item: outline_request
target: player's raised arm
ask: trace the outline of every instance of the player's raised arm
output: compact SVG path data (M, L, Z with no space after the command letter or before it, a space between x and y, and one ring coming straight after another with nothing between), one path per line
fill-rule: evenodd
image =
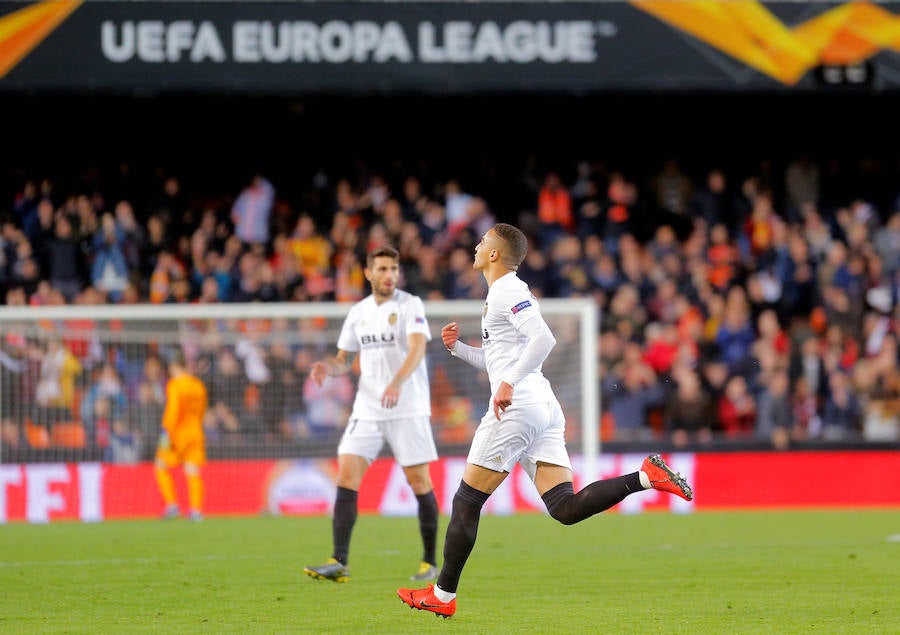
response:
M451 322L443 327L441 333L442 341L449 352L454 356L459 358L480 370L486 370L486 362L483 349L467 345L459 340L459 325L455 322Z
M442 327L441 335L443 343L447 350L452 353L459 337L459 327L457 322L451 322Z

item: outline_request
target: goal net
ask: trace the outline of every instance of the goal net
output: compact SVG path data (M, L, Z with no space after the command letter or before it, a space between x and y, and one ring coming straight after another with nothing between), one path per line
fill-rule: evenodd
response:
M211 459L333 457L355 395L356 372L327 380L321 388L307 376L311 362L334 352L348 303L272 304L5 307L0 310L0 438L3 463L85 462L132 463L152 460L165 401L166 361L176 349L182 351L210 391L210 406L206 423L208 453ZM588 299L544 300L541 307L559 343L543 367L565 409L570 452L583 454L585 471L592 472L598 449L597 306ZM432 388L433 428L441 456L464 455L477 423L488 406L490 394L486 374L447 354L440 341L440 327L448 321L458 321L463 340L480 346L481 301L425 302L433 337L425 356Z

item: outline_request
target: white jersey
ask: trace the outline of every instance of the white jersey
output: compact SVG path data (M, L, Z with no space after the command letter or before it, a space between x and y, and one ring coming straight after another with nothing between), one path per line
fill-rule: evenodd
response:
M409 349L407 336L413 333L423 333L428 341L432 339L423 304L420 298L402 290L396 290L392 298L378 305L371 294L351 307L340 334L337 345L338 349L359 354L360 370L359 384L351 415L351 419L378 420L431 416L430 389L426 364L424 358L402 385L397 405L390 409L382 407L381 401L384 390L406 358Z
M496 393L505 376L521 357L528 341L519 331L520 326L530 320L543 320L538 302L525 283L513 271L492 282L487 294L481 323L482 329L482 348L484 352L486 369L490 382L492 395ZM515 404L544 403L556 400L551 385L541 371L542 365L538 365L514 386L514 400Z

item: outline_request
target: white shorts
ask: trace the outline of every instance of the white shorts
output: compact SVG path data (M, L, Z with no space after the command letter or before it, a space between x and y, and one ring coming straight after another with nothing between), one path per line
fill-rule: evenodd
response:
M565 419L558 401L545 403L512 405L501 414L501 419L497 420L492 407L483 417L475 433L468 456L468 462L497 472L510 472L516 463L520 464L530 478L534 480L538 461L572 469L571 462L565 444Z
M345 429L337 450L338 454L350 454L365 457L370 463L377 458L385 442L389 445L396 461L403 467L407 467L436 461L438 457L429 416L388 420L368 420L350 419Z

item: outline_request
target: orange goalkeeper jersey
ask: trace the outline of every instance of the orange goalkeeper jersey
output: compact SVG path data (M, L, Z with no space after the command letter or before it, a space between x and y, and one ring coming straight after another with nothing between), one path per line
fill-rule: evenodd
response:
M208 399L206 387L201 380L191 375L181 374L169 380L166 387L167 401L162 422L163 428L168 432L173 446L181 446L204 439L203 423Z

